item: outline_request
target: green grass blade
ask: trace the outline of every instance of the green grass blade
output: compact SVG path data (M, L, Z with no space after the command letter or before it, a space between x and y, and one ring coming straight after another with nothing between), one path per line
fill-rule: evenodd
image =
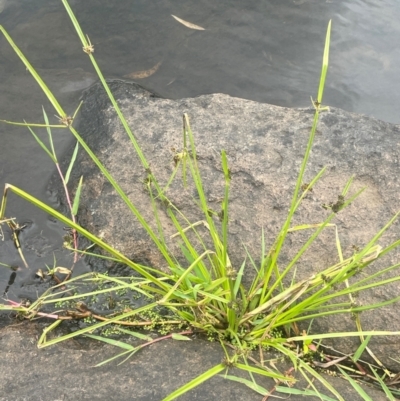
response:
M378 381L381 387L385 393L389 401L396 401L396 399L385 383L382 379L377 373L375 369L370 365L369 366L370 368L373 373Z
M156 222L157 227L158 237L160 241L164 248L168 248L167 247L164 234L163 226L161 222L157 205L152 189L151 181L147 185L147 186L153 211L153 216ZM151 175L150 177L149 175L150 180L151 180ZM166 199L167 201L167 198L163 198Z
M222 206L222 226L223 250L222 254L223 258L223 263L226 265L228 261L227 259L228 239L228 214L229 192L230 182L231 178L226 153L223 149L221 155L223 172L224 172L225 185L225 189L224 198Z
M329 52L330 46L331 24L331 19L328 24L326 36L325 43L323 58L321 73L320 82L318 92L317 100L319 104L321 104L323 99L323 94L328 67L329 63Z
M66 129L66 125L64 123L63 125L59 124L51 124L47 126L48 125L37 123L33 123L25 122L21 123L7 120L0 119L0 122L4 122L4 123L12 125L21 126L28 127L26 126L44 128L48 127L53 128L57 128Z
M85 337L88 337L96 340L101 341L110 345L116 346L129 351L132 351L136 348L132 346L131 345L121 341L106 337L90 334L85 334Z
M269 395L269 391L264 388L261 386L249 380L243 378L230 375L220 375L220 377L233 381L240 383L245 385L251 389L264 396Z
M188 337L177 333L172 333L171 337L173 340L182 341L190 341L192 340Z
M227 259L227 256L219 237L218 232L215 226L214 221L208 213L209 210L200 172L197 162L197 158L193 132L191 131L189 119L188 115L185 112L184 117L184 130L189 140L191 153L191 156L187 158L189 167L196 189L199 198L201 210L202 210L206 219L211 237L213 241L215 251L219 260L223 261ZM226 265L223 263L217 263L218 273L221 277L226 275Z
M235 367L248 372L254 373L271 378L272 378L284 381L291 381L291 379L279 373L277 373L263 369L248 365L239 363L235 363ZM293 378L292 381L296 381Z
M127 354L129 354L129 355L126 359L117 365L119 365L121 364L129 358L140 349L137 348L133 350L127 350L99 363L93 366L95 367L99 367L104 365Z
M359 337L360 335L369 336L369 335L376 336L400 335L400 331L361 331L359 332L350 332L330 333L322 334L308 335L291 337L286 340L290 342L295 341L316 340L328 338L354 337Z
M144 155L131 130L116 101L106 82L104 77L92 53L90 53L89 57L96 72L111 102L114 110L115 110L124 128L130 139L141 162L145 170L149 170L149 165ZM63 3L78 35L84 48L89 46L89 43L82 30L77 19L74 14L67 1L68 0L62 0ZM162 189L158 187L157 182L154 177L154 183L157 187L157 192L162 193Z
M21 60L25 65L27 69L31 74L39 85L49 100L52 104L59 116L65 116L65 113L52 93L45 83L29 62L21 51L16 45L3 26L0 26L0 31L2 32L9 43Z
M261 303L265 299L265 295L267 291L272 272L276 269L277 261L288 231L298 200L298 195L302 184L305 171L308 161L315 135L319 116L319 108L316 108L312 126L307 146L298 177L288 215L276 242L273 247L274 251L270 265L272 267L265 271L259 270L264 283L261 298L260 296ZM323 67L319 87L319 98L322 100L323 89L327 72L329 56L330 33L331 27L331 22L329 22L326 36L323 60Z
M277 392L293 395L301 395L305 397L311 396L314 397L319 397L321 400L326 401L337 401L337 399L334 399L324 394L322 394L313 390L308 389L302 390L290 387L277 386L276 389Z
M81 28L80 27L79 22L78 22L67 1L66 0L62 0L63 3L74 27L81 41L83 46L88 46L88 42Z
M354 354L352 358L353 361L356 362L358 361L363 353L369 342L372 336L373 335L368 335L358 348Z
M348 381L357 392L364 400L365 401L374 401L365 391L360 385L347 374L344 370L339 367L338 367L345 379L348 380Z
M333 394L337 397L337 400L344 401L345 401L343 398L331 384L323 377L311 367L306 363L302 361L300 361L300 365L299 369L303 376L309 383L314 389L316 396L321 398L322 394L317 390L313 383L313 379L312 381L303 370L307 371L308 374L316 379L326 388Z
M57 160L50 150L47 147L40 139L31 128L28 124L27 126L28 128L31 133L37 142L48 155L55 164L57 163Z
M280 344L273 344L274 348L281 351L285 355L291 359L294 366L303 376L315 390L316 390L309 376L313 377L317 380L327 389L334 395L336 396L338 401L345 401L343 398L328 381L304 361L298 358L296 353L286 348ZM322 395L317 391L316 392L318 396Z
M49 141L53 156L57 161L57 157L55 151L53 142L51 129L49 124L50 124L46 113L44 108L42 105L42 110L46 126L47 134L48 132Z
M65 183L68 184L71 172L77 156L79 147L79 142L77 141L76 145L73 152L65 177Z
M307 186L307 189L302 191L304 192L302 194L299 198L295 206L294 210L296 211L304 198L314 186L316 183L322 176L325 172L326 171L326 167L323 167L312 180Z
M221 363L208 370L194 379L184 385L167 396L161 401L170 401L184 394L212 377L216 375L227 367L222 363Z
M236 277L233 290L234 294L234 298L238 297L237 296L238 291L240 287L243 276L244 270L246 263L246 259L242 264L236 276Z
M126 334L130 335L142 340L147 341L153 341L153 338L147 335L145 335L141 333L135 332L130 330L124 329L121 327L119 327L118 330L123 333Z
M146 230L170 266L175 265L165 246L159 239L139 212L119 186L94 154L79 135L73 127L69 126L70 130L78 140L82 146L99 168L104 175L108 180L139 221L140 223ZM100 70L92 53L90 51L88 55L103 86L126 132L130 139L141 162L145 170L150 172L151 177L158 194L162 194L162 190L159 186L155 177L151 172L149 165L127 122L120 109ZM63 0L62 1L68 13L82 43L83 47L89 46L89 43L84 34L67 1Z
M78 185L74 198L72 210L72 214L75 216L77 215L79 207L81 190L83 182L83 176L81 176Z

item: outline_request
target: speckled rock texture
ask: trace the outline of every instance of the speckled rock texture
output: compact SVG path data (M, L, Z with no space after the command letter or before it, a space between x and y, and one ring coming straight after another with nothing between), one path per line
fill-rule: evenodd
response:
M159 401L206 370L220 363L225 354L219 344L197 339L193 341L161 341L141 350L122 364L113 362L96 368L95 365L116 355L118 351L110 345L103 346L86 338L80 337L52 347L38 350L35 343L45 326L30 322L26 322L0 328L0 370L1 376L0 401L132 401ZM223 379L223 375L218 375L178 398L181 401L231 401L260 401L262 396L242 384ZM346 401L362 401L362 397L344 380L337 377L329 377L329 380ZM385 393L373 388L366 388L367 392L374 401L386 401ZM276 384L272 379L257 377L258 384L272 392ZM306 388L308 384L299 373L294 376L299 380L297 384L298 388ZM301 395L291 395L290 401L303 401L308 399ZM322 394L330 394L318 381L315 385ZM289 368L288 363L278 363L277 367L283 371ZM142 343L137 340L123 339L135 346ZM231 368L229 374L241 376L241 372ZM286 398L287 394L275 392L272 395Z
M271 246L286 216L310 132L314 109L289 109L218 94L206 95L195 98L176 100L161 99L134 84L112 81L110 85L140 145L161 185L165 185L174 168L173 154L182 149L182 114L188 112L197 148L198 160L210 208L219 212L224 189L220 150L226 151L232 176L229 209L229 254L234 266L238 268L246 257L245 247L257 263L261 253L261 233L264 229L267 248ZM399 160L399 126L332 108L322 113L304 182L309 182L323 166L327 167L325 174L304 200L294 217L293 225L322 222L330 213L321 206L336 201L349 177L355 176L349 195L366 186L365 191L347 208L337 214L333 222L338 230L344 257L352 256L355 247L366 245L399 208L400 171ZM73 187L82 174L84 183L79 220L82 225L137 262L166 270L166 263L147 235L88 156L81 150L71 178ZM152 207L144 185L146 174L103 90L97 84L85 92L78 130L137 207L155 230ZM296 264L296 280L304 279L339 260L335 239L335 227L328 227ZM185 189L179 172L166 193L173 203L193 222L203 219L196 205L196 194L191 183ZM363 330L400 330L400 318L396 305L391 305L375 311L361 313ZM312 333L354 331L356 327L349 314L313 320ZM398 337L372 338L370 345L376 355L391 369L399 370L398 364L389 358L398 347ZM283 269L314 231L305 229L289 235L279 262ZM399 284L394 284L362 293L356 301L362 304L383 302L399 295ZM180 254L179 241L169 237L176 232L161 204L160 217L169 247L181 263L186 263ZM395 250L366 269L370 273L399 262L399 252ZM360 342L356 337L330 341L334 347L346 353L354 352ZM399 238L399 226L396 222L378 243L384 247ZM120 274L129 274L128 268L91 260L94 270L112 269ZM255 271L248 263L245 282L249 282ZM199 229L206 237L208 231Z

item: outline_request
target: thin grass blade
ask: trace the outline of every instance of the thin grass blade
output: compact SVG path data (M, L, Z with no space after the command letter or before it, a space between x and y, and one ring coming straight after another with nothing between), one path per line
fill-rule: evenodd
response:
M127 358L125 358L122 362L117 365L119 365L138 351L138 348L137 348L132 351L131 350L127 350L103 361L93 366L95 367L99 367L111 362L112 361L126 355L127 354L129 354Z
M322 334L308 335L291 337L286 340L290 342L294 341L315 340L323 339L328 338L354 337L359 337L361 334L365 336L385 336L400 335L400 331L365 331L361 332L350 332L330 333Z
M78 185L75 195L73 203L72 212L73 215L76 216L78 212L80 200L80 196L83 182L83 176L81 176Z
M301 395L305 397L311 396L312 397L317 397L324 401L337 401L336 397L335 399L334 399L326 395L319 392L316 392L313 390L308 389L302 390L290 387L277 386L276 388L275 388L277 392L293 395Z
M3 27L4 26L0 26L0 31L2 32L9 43L29 71L41 88L46 95L48 99L52 104L56 111L60 116L65 116L65 113L55 97L42 79L32 66L24 55Z
M48 155L55 164L57 163L57 160L47 147L40 139L31 128L28 124L27 126L33 136L37 142Z
M77 141L76 145L73 152L65 177L65 183L68 184L71 172L77 156L79 147L79 142Z
M220 375L220 377L233 381L240 383L245 385L251 389L264 396L268 395L270 394L268 390L261 386L249 380L240 377L229 375Z
M368 335L361 344L358 348L354 354L352 358L354 362L357 362L360 358L367 346L369 342L372 337L372 335Z
M147 335L145 335L141 333L135 332L130 330L124 329L121 327L119 327L118 330L123 333L126 334L130 335L142 340L147 341L153 341L153 338Z
M43 113L44 119L46 126L47 134L48 132L49 141L53 156L57 161L57 157L55 151L53 142L51 129L49 121L46 113L44 107L42 107L42 111Z
M378 381L381 387L384 391L389 401L396 401L396 399L385 383L382 379L377 373L375 369L370 365L369 366L370 368L373 373Z
M171 336L172 339L180 341L190 341L192 340L188 337L177 333L173 333Z
M244 270L246 264L246 260L242 263L241 267L238 272L236 277L233 290L234 294L234 298L236 298L238 291L240 287L243 276Z
M288 381L288 382L292 381L296 381L295 379L287 377L279 373L277 373L263 369L248 365L239 363L235 363L235 367L248 372L254 373L271 378L272 378L284 381Z
M131 345L121 341L106 337L90 334L85 334L85 336L96 340L101 341L110 345L116 346L129 351L132 351L136 348Z
M194 379L184 385L167 396L161 401L170 401L184 394L214 376L222 371L227 367L222 363L221 363L208 370Z
M323 58L321 73L317 99L318 103L321 104L323 99L323 94L328 67L329 63L329 51L330 47L331 25L331 19L328 24L326 36L325 43Z
M339 367L338 367L345 379L348 380L348 381L361 397L366 401L374 401L365 391L356 381L347 374L344 370Z

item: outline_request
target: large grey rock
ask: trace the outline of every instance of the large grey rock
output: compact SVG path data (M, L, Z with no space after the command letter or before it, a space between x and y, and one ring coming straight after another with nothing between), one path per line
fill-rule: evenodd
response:
M271 245L285 219L313 120L314 109L288 109L217 94L173 101L156 97L135 85L114 81L111 86L130 125L159 182L165 185L174 167L172 148L182 149L182 113L188 113L195 136L199 164L210 207L219 212L224 183L220 160L220 149L226 150L232 175L229 210L229 254L234 266L239 268L246 256L245 246L256 262L260 259L262 228L265 233L267 248ZM363 187L368 187L361 196L346 209L338 213L334 221L338 229L344 257L352 256L355 246L364 246L399 209L399 127L368 117L333 109L322 114L305 179L308 183L323 166L327 166L326 173L307 197L294 217L293 225L305 223L321 223L329 213L321 205L336 201L349 177L355 175L351 194ZM147 235L88 157L81 151L71 181L76 184L79 177L85 175L79 220L81 224L135 261L165 270L166 263ZM148 221L156 228L148 195L143 184L146 174L102 89L96 85L86 91L78 130ZM297 263L296 280L304 279L338 261L334 228L328 228ZM167 193L172 202L193 222L203 219L193 200L196 196L192 185L184 189L179 174ZM400 319L395 305L360 315L364 330L400 330ZM314 321L311 331L315 333L326 332L355 331L356 327L349 315L340 315ZM399 365L390 358L398 347L398 337L375 337L370 344L375 353L389 368L397 370ZM398 296L399 286L395 283L361 294L358 301L363 304L382 302ZM285 267L312 231L299 231L289 236L280 261L281 267ZM178 240L168 238L176 232L161 206L160 216L169 246L181 262ZM353 353L359 344L358 338L346 338L329 342L344 353ZM368 273L399 262L399 252L395 250L380 261L369 266ZM383 247L399 238L399 227L396 222L379 242ZM95 265L96 269L112 268L122 273L123 267L104 263ZM254 273L248 263L246 283ZM207 236L206 229L200 231Z

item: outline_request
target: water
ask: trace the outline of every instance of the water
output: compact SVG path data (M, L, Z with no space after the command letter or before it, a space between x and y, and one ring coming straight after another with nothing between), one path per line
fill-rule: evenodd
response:
M131 73L149 69L162 62L154 74L137 82L165 97L179 98L217 92L288 107L305 107L310 105L310 95L315 96L327 23L331 17L333 24L330 66L324 100L326 104L396 123L400 122L398 111L400 104L400 51L398 45L400 38L400 4L395 0L370 1L366 0L269 0L252 4L238 0L213 1L209 0L162 1L130 0L70 0L71 4L83 28L95 46L95 56L105 75L110 78L120 78ZM0 22L55 93L64 109L71 113L77 105L81 91L96 80L91 64L82 49L60 0L43 0L36 2L25 0L0 0ZM22 200L12 195L8 203L7 216L17 216L19 222L28 222L29 226L21 234L24 251L31 269L20 269L8 294L14 300L23 295L28 283L40 288L34 272L46 264L52 267L54 254L58 265L70 266L70 256L62 252L62 227ZM9 182L48 202L46 183L55 168L25 128L0 124L0 187ZM41 122L41 104L55 122L53 110L5 39L0 37L0 119ZM12 242L8 240L0 244L0 262L16 265L22 265ZM59 130L55 136L55 145L59 155L72 142L67 132ZM5 291L11 272L0 266L0 294ZM204 31L189 29L172 18L171 14L203 27ZM36 130L42 139L46 137L46 131ZM82 264L77 271L86 271Z

